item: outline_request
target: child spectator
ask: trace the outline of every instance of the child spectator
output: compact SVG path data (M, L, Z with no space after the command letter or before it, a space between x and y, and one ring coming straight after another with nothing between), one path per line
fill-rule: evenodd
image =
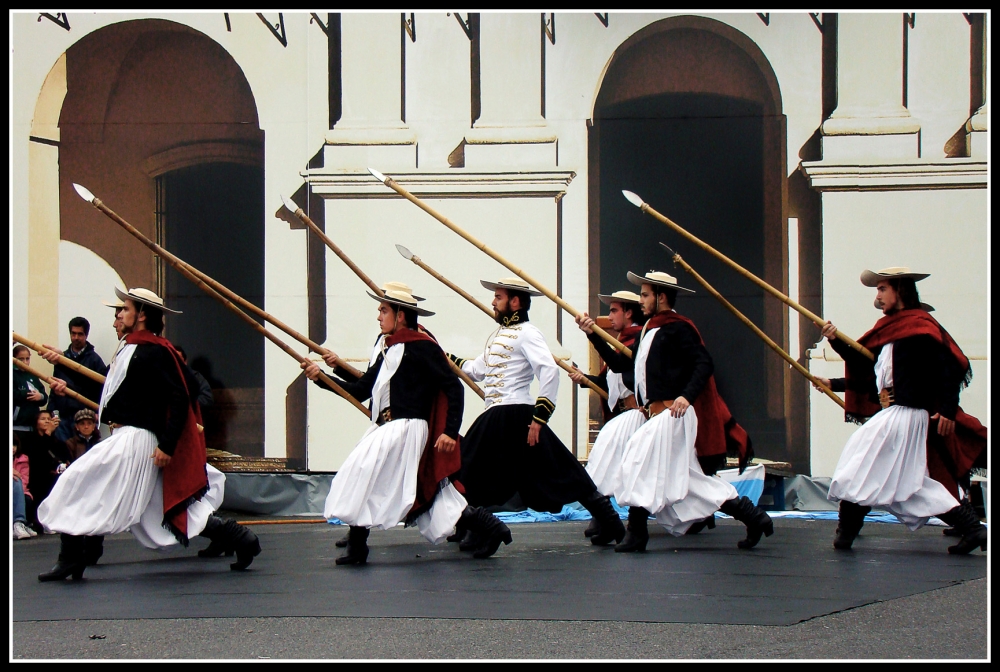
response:
M29 521L33 521L35 508L28 488L29 480L29 473L28 456L21 451L21 445L19 437L15 435L12 442L12 490L13 494L12 509L12 533L13 539L18 540L37 536L36 532L29 527Z
M75 431L74 436L66 441L66 447L71 461L75 461L101 439L100 431L97 425L95 413L89 409L81 409L74 415L74 425Z
M63 472L70 461L65 443L53 437L58 423L53 419L51 411L43 410L38 413L34 432L21 437L23 451L27 454L31 481L33 503L37 506L47 497L59 475ZM39 529L36 522L35 529Z
M13 429L15 433L29 434L34 430L35 422L39 409L47 403L48 399L41 381L35 376L26 372L15 366L13 370ZM26 365L30 365L31 359L30 349L23 345L16 345L13 349L13 357Z

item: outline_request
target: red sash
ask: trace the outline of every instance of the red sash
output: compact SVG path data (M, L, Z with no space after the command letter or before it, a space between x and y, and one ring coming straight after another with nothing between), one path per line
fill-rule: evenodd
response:
M736 422L724 401L718 393L716 383L713 374L708 380L703 390L692 404L698 417L698 429L695 443L696 451L699 457L730 454L738 454L741 474L754 455L748 433ZM694 330L703 346L705 344L692 320L672 311L655 314L646 324L645 330L657 328L673 322L684 322Z
M202 422L200 409L196 403L188 402L187 409L187 418L169 464L163 468L163 523L185 547L188 543L187 508L192 502L201 498L208 491L208 481L206 467L206 448L203 434L197 428ZM169 341L146 330L126 334L126 342L130 344L146 344L164 346L171 355L189 400L190 394L184 374L182 361L179 354Z
M432 405L428 426L428 438L418 467L416 500L407 518L408 520L415 517L429 508L438 491L438 485L444 478L452 478L452 482L461 493L465 489L453 478L461 469L460 436L456 441L456 448L450 452L439 452L433 448L438 437L444 433L449 408L447 398L443 391L439 391ZM397 344L418 341L427 341L437 344L436 340L427 332L410 329L403 329L385 338L386 349ZM447 358L442 350L441 356Z

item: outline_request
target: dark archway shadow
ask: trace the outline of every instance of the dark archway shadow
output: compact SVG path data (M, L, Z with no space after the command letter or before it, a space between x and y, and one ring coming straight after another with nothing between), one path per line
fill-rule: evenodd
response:
M718 387L739 422L749 431L759 457L808 463L808 453L801 455L789 423L790 380L784 362L681 269L674 269L667 253L657 244L660 240L673 247L708 281L776 341L787 345L787 309L713 256L688 243L657 220L644 215L624 199L620 190L634 191L661 212L756 275L784 290L787 286L787 230L783 210L785 183L785 128L776 80L756 46L731 28L707 19L682 16L673 29L668 18L630 38L612 59L597 98L590 137L591 309L597 308L596 293L629 288L626 271L665 270L699 293L683 297L676 308L696 322L714 359Z

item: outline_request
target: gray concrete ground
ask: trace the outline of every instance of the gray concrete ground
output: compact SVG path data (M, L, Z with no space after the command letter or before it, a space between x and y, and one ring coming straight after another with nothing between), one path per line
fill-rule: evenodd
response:
M900 525L868 525L853 554L830 550L833 522L778 521L777 533L750 553L735 550L741 527L726 520L714 531L679 539L656 535L646 555L625 557L585 544L580 523L515 526L515 543L487 562L476 562L451 548L431 548L410 530L373 531L371 564L363 568L335 567L333 543L343 530L323 525L257 526L265 551L246 574L228 572L225 560L197 560L193 547L163 554L146 551L125 535L109 540L107 556L80 583L40 584L33 577L53 562L58 545L56 537L15 544L13 658L147 659L154 658L421 658L502 658L983 659L988 657L986 556L949 557L938 528L909 533Z

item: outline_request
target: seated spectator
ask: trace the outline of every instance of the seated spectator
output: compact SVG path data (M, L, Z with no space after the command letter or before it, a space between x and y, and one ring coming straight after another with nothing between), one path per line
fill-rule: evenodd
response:
M211 385L202 374L188 366L191 373L198 382L199 386L197 401L203 413L207 407L211 406L214 402ZM186 353L181 346L174 346L179 353L184 364L187 365L187 360Z
M12 508L12 539L19 540L36 536L37 534L29 525L34 519L35 508L28 488L29 482L29 468L27 455L22 452L19 437L15 435L12 442L13 461L12 466L12 491L13 495Z
M14 432L26 434L30 433L34 430L35 422L39 409L47 403L48 397L41 381L35 376L24 371L14 365L13 374L13 406L12 423ZM13 357L26 365L31 365L31 352L25 345L18 345L13 348Z
M97 425L95 413L89 409L82 409L74 415L74 436L66 441L66 447L71 461L75 461L94 445L101 440L101 434Z
M99 402L103 385L59 363L59 357L55 347L44 345L50 351L39 356L54 365L53 377L59 381L52 388L53 398L48 408L58 411L61 418L56 433L56 438L64 442L74 435L74 416L77 411L86 408L83 404L65 395L65 390L70 389L95 402ZM87 338L90 330L90 324L84 317L75 317L69 323L71 346L62 352L63 356L101 375L107 375L108 368Z
M43 410L38 413L34 432L21 437L23 451L27 454L31 481L32 498L36 508L49 494L56 480L70 462L65 443L52 436L58 427L49 410Z

